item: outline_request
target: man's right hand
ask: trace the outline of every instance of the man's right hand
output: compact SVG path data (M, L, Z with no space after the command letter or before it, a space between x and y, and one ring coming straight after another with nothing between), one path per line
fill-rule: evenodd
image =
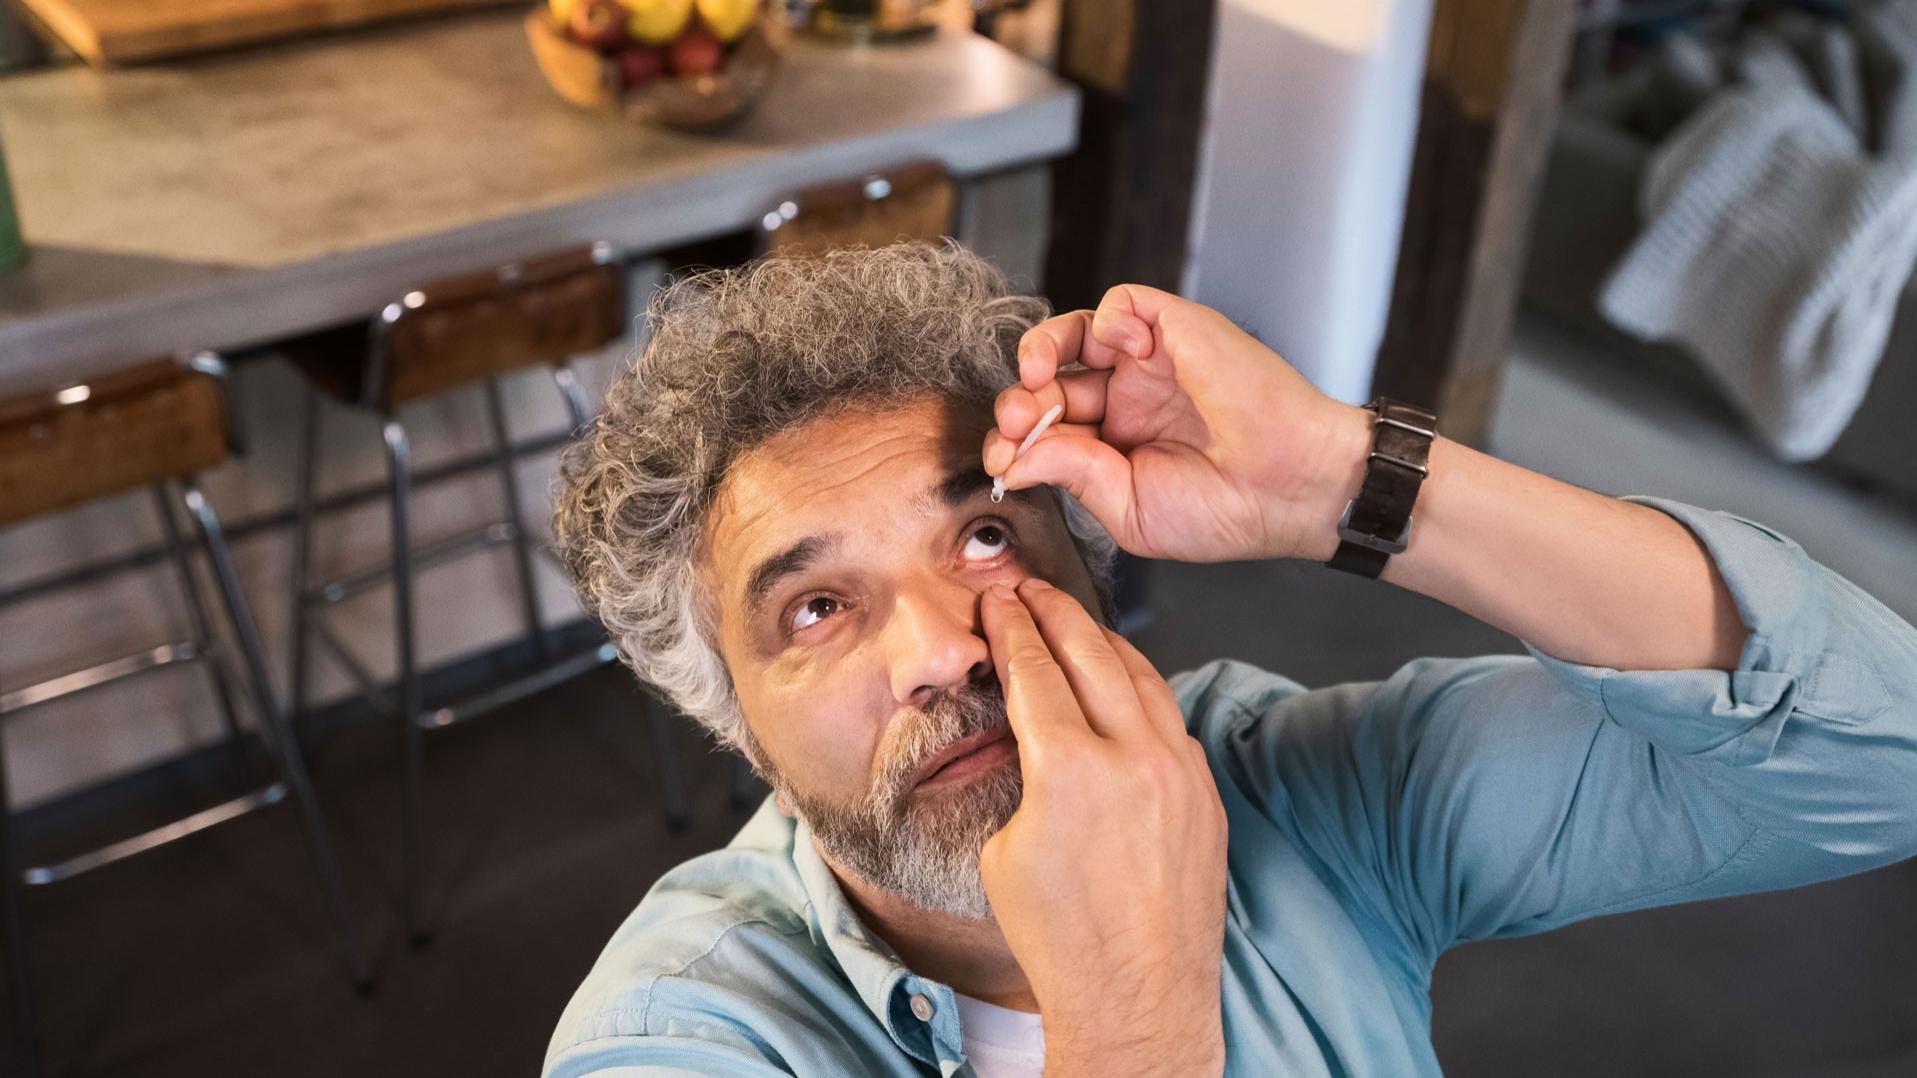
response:
M981 599L982 619L1017 744L1024 785L1020 808L981 851L981 874L994 915L1039 1004L1046 1041L1048 1078L1218 1074L1223 1064L1220 988L1225 897L1226 822L1204 749L1188 733L1173 691L1145 658L1120 636L1100 626L1072 596L1032 577L1015 593L1001 583Z
M1125 284L1109 290L1096 311L1076 311L1050 318L1027 331L1019 345L1020 382L1001 393L982 451L984 469L1016 489L1047 483L1066 488L1103 524L1123 549L1141 556L1199 562L1282 557L1329 558L1337 546L1336 522L1361 483L1371 428L1370 414L1321 394L1279 356L1209 308L1152 288ZM1064 404L1063 419L1013 464L1014 449L1054 404Z

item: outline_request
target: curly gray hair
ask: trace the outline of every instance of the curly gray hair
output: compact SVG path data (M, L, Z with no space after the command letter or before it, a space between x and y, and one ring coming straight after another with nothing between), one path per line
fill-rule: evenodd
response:
M1024 331L1049 313L1044 300L1015 294L997 269L956 243L843 249L816 257L770 257L736 268L708 271L673 282L658 292L648 308L649 344L609 390L605 409L563 453L555 494L554 532L579 597L605 626L624 663L724 744L750 752L754 745L716 641L716 608L697 570L705 520L731 466L743 453L782 432L849 407L883 408L926 397L972 402L989 412L998 392L1017 379L1015 348ZM1107 621L1112 622L1112 570L1116 549L1108 534L1073 498L1058 490L1061 512L1093 580Z

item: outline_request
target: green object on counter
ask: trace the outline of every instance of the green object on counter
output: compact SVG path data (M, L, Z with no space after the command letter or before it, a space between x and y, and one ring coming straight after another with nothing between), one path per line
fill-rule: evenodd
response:
M23 267L27 263L28 249L21 232L5 163L4 148L0 145L0 273L10 272Z

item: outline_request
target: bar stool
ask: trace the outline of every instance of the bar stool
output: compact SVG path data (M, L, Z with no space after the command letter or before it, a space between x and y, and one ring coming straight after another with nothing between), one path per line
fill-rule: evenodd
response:
M281 346L308 379L299 477L291 677L294 722L304 711L309 632L359 684L375 709L399 722L402 738L402 887L408 927L415 945L431 940L432 924L427 893L431 864L426 821L423 733L482 713L617 658L610 643L555 661L540 617L532 563L534 544L521 518L513 455L497 378L533 366L547 366L565 401L573 431L587 424L592 409L569 361L621 338L625 314L625 279L609 245L601 242L423 286L386 305L369 326L353 324ZM424 712L415 649L414 571L487 546L511 543L526 636L544 666L532 675L453 707ZM320 584L311 580L311 536L319 445L319 396L313 386L337 401L381 417L388 476L391 561ZM428 543L415 545L410 505L413 482L411 443L400 413L403 406L476 384L484 390L505 519ZM396 687L389 693L319 616L330 604L390 582L394 593ZM681 775L669 765L671 724L649 703L654 753L669 828L682 829L690 816Z
M301 753L267 679L264 653L217 516L194 475L223 461L239 442L225 394L226 366L216 354L202 353L189 357L156 359L119 370L82 385L0 398L0 527L39 517L109 496L149 489L161 521L166 548L178 576L192 633L189 640L159 646L22 688L0 691L0 718L110 683L180 663L205 662L229 742L239 762L249 762L234 697L249 696L262 740L276 759L278 776L269 785L157 828L53 864L22 868L11 832L11 810L0 811L0 852L6 956L22 1073L34 1072L33 1012L19 902L22 884L48 885L190 835L218 823L293 797L320 883L355 985L369 987L372 977L356 920L349 906L337 859ZM194 525L196 546L210 561L218 597L245 671L241 677L214 633L175 511L182 506ZM0 750L0 808L6 805L4 752Z

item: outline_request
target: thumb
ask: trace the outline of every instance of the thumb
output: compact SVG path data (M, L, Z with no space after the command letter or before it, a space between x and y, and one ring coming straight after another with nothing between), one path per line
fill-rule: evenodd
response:
M1042 437L1003 473L1008 488L1016 489L1042 484L1060 486L1072 494L1105 528L1121 546L1131 548L1134 538L1135 502L1130 461L1118 449L1096 437Z

